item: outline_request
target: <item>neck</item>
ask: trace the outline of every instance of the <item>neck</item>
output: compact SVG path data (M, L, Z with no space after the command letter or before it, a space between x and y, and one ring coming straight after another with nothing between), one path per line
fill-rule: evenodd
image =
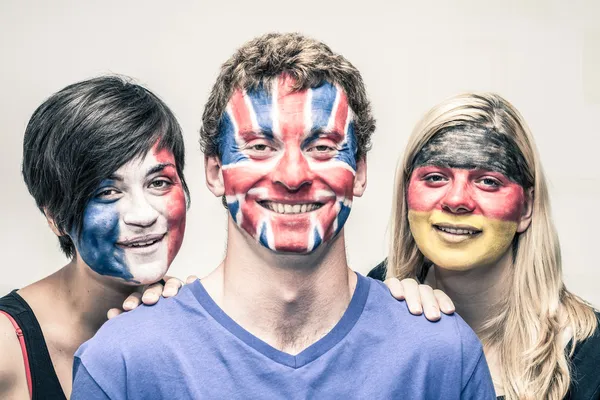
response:
M56 273L45 279L50 289L54 294L55 304L62 304L69 322L77 325L82 335L91 337L107 319L106 315L109 308L121 308L126 297L142 287L126 285L95 273L80 259L76 258Z
M263 247L232 224L231 217L228 232L228 247L224 261L216 270L203 280L203 284L215 302L233 319L251 333L274 347L291 354L297 354L327 334L340 319L350 302L357 282L356 274L349 269L346 258L343 231L329 243L325 243L312 253L307 255L278 254Z
M430 270L424 282L443 291L450 297L456 306L456 310L465 321L476 333L480 333L484 325L491 315L495 315L497 308L502 304L510 285L510 271L512 262L510 249L500 260L492 265L478 267L471 270L459 271L445 269L435 265Z

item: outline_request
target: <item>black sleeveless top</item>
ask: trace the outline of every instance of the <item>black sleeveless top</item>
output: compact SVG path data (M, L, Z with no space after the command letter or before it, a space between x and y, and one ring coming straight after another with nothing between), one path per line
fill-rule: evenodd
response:
M24 299L15 290L0 299L0 310L1 310L12 316L22 330L28 356L30 368L32 384L32 398L35 399L67 400L53 366L45 340L40 326L32 310ZM25 371L25 366L23 358L19 360L21 368Z
M600 400L600 313L596 312L596 316L598 320L598 325L593 335L578 344L571 359L571 382L568 394L564 399L575 400ZM368 272L368 276L381 281L385 280L387 271L387 260L385 260ZM567 346L566 351L570 351L571 347L571 342ZM504 396L499 396L496 400L504 400ZM419 282L424 280L419 276Z

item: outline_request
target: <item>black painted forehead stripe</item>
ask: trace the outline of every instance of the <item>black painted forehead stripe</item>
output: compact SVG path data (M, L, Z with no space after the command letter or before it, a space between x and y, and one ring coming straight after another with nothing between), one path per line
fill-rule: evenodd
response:
M420 151L415 158L411 170L423 166L432 165L449 168L470 169L483 169L501 173L511 180L525 187L530 186L526 174L525 161L522 155L513 139L494 130L470 126L454 126L440 131L431 138Z

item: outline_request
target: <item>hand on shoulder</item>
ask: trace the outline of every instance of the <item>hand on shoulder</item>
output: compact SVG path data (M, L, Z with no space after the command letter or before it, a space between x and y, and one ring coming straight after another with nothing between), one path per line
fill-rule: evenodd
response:
M420 284L414 279L408 278L401 280L394 278L390 278L384 281L385 285L389 288L390 292L395 299L402 301L406 301L410 313L414 315L420 315L424 313L426 318L430 321L438 321L441 317L441 312L447 315L453 314L455 310L454 304L451 300L443 291L436 289L434 290L430 285Z
M107 313L107 318L110 319L125 312L133 310L140 306L142 303L149 306L156 304L161 296L167 298L176 296L181 288L184 284L181 280L175 277L171 277L165 276L162 281L148 286L143 293L137 292L131 294L124 302L121 309L117 308L110 309ZM194 275L190 275L186 280L185 284L190 284L199 278ZM163 286L163 281L165 282Z

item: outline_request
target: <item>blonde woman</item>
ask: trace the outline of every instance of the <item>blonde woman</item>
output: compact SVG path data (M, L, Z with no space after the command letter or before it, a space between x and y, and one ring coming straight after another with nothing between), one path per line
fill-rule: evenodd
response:
M400 279L412 277L436 289L442 290L453 299L457 311L478 335L483 344L498 396L508 399L600 399L600 336L597 313L586 303L566 289L562 280L560 248L556 231L551 218L547 185L530 131L519 112L506 100L495 94L463 94L445 101L428 112L416 128L396 172L395 192L391 222L392 239L388 261L371 271L370 276L382 279L386 276ZM398 282L392 280L389 284L396 287Z

